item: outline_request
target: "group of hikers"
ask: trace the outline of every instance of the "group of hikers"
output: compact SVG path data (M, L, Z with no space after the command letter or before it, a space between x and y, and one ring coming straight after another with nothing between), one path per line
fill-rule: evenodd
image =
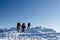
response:
M17 32L21 31L20 30L20 26L22 28L22 32L25 32L26 25L25 24L25 23L20 24L22 23L17 23ZM29 22L27 25L28 32L30 29L31 24Z

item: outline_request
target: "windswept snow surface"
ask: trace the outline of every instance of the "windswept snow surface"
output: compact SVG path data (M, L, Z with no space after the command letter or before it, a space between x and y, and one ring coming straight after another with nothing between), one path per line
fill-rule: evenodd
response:
M57 33L55 30L51 29L44 28L38 27L34 28L31 28L29 33L28 29L26 29L25 33L22 33L20 30L19 34L17 31L16 33L16 28L7 29L6 31L4 28L5 31L2 30L0 33L0 40L59 40L60 38L60 33Z

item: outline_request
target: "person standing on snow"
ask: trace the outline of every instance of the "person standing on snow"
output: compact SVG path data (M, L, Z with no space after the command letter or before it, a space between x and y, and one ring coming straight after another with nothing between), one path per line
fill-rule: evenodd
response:
M27 27L27 28L30 33L30 28L31 24L29 23L28 22Z
M21 24L22 23L17 23L17 32L19 32Z
M22 25L22 32L25 32L25 29L26 27L24 22Z

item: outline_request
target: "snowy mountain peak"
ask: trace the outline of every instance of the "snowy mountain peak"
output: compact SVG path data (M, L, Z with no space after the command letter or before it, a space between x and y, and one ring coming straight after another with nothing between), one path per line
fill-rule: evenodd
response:
M22 34L21 29L20 27L20 32L18 33L16 32L16 28L12 28L8 29L4 28L6 29L0 29L0 40L6 40L4 39L9 40L56 40L60 39L60 33L57 33L55 30L51 29L43 28L40 26L41 27L38 26L34 28L29 29L31 30L30 31L29 33L27 28L25 31L25 33L23 33Z

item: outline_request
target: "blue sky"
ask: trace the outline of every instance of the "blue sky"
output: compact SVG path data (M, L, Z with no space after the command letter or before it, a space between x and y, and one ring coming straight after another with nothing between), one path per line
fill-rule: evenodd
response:
M16 23L19 22L24 23L22 22L26 23L26 26L29 21L31 23L31 27L39 26L43 26L43 27L55 29L57 32L60 32L60 0L0 0L0 28L8 27L6 28L12 27L16 27Z

